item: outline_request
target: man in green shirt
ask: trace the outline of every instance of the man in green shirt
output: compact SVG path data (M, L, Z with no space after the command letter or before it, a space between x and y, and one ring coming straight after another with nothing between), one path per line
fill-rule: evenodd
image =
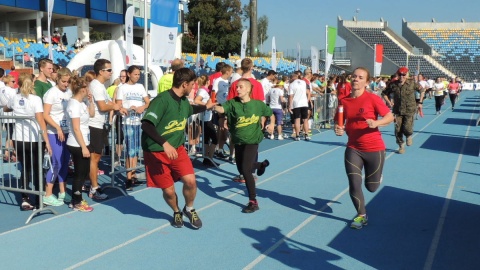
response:
M53 64L52 60L44 58L45 59L41 59L38 63L39 69L39 74L36 79L34 84L34 88L36 95L40 97L43 102L43 98L44 94L53 86L48 81L47 79L51 78L51 74L53 73Z
M184 63L183 60L179 59L174 59L171 64L171 68L172 72L167 74L164 74L159 81L158 86L158 94L159 94L172 88L173 80L173 74L179 69L184 67Z
M187 216L192 226L197 229L202 227L202 223L193 206L197 189L196 180L192 163L184 147L185 138L184 132L189 116L213 108L214 104L209 100L206 105L191 106L187 98L194 85L196 77L194 72L187 68L180 68L173 75L173 84L171 89L163 92L153 99L142 120L142 146L144 153L147 183L148 187L162 188L164 199L174 212L172 226L179 228L183 226L183 213ZM183 184L183 193L186 204L182 211L180 210L174 184L179 179Z

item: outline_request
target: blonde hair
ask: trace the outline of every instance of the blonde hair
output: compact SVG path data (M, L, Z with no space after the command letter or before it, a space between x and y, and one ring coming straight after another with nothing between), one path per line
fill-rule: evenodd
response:
M22 96L27 98L30 94L34 94L35 95L36 93L34 89L34 84L33 82L30 74L22 73L19 77L19 82L18 82L20 93Z
M209 79L206 75L202 75L197 78L197 82L199 87L206 86L209 81Z
M57 74L58 74L57 77L57 83L62 77L67 76L72 77L72 72L67 68L61 67L63 68L58 69Z
M7 84L11 81L15 79L15 77L13 77L13 76L9 74L9 75L4 76L3 78L3 82L6 84Z
M95 79L96 77L96 75L94 71L92 70L90 70L86 72L84 76L86 82L89 83Z

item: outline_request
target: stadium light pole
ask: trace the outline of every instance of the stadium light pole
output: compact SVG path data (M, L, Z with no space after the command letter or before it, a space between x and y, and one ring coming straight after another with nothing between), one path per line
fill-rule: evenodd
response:
M148 21L147 10L148 6L147 4L147 0L144 0L144 86L148 94L149 87L148 89L148 48L149 43L147 39L148 33Z

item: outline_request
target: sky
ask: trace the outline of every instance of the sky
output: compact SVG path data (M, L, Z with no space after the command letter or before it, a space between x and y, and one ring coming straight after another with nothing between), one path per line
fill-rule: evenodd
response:
M303 50L315 46L320 50L325 48L325 25L337 27L337 17L340 16L344 20L352 20L354 14L360 21L379 21L382 17L396 33L401 35L402 17L408 22L431 22L433 17L438 22L460 22L462 18L467 22L480 22L480 0L405 0L399 1L377 0L262 0L257 0L257 13L258 17L265 15L269 18L268 34L269 38L263 45L263 52L271 50L271 37L275 36L277 51L284 51L288 49L295 50L298 42ZM337 37L337 46L345 46L345 41ZM242 5L247 4L249 0L241 0ZM244 23L248 28L248 21Z

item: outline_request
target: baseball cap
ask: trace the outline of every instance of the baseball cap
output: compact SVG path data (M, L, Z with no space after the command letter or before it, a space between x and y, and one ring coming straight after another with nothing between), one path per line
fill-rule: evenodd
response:
M241 59L239 59L235 61L235 67L237 68L241 67Z
M409 71L410 70L406 67L400 67L397 71L398 74L407 74Z

